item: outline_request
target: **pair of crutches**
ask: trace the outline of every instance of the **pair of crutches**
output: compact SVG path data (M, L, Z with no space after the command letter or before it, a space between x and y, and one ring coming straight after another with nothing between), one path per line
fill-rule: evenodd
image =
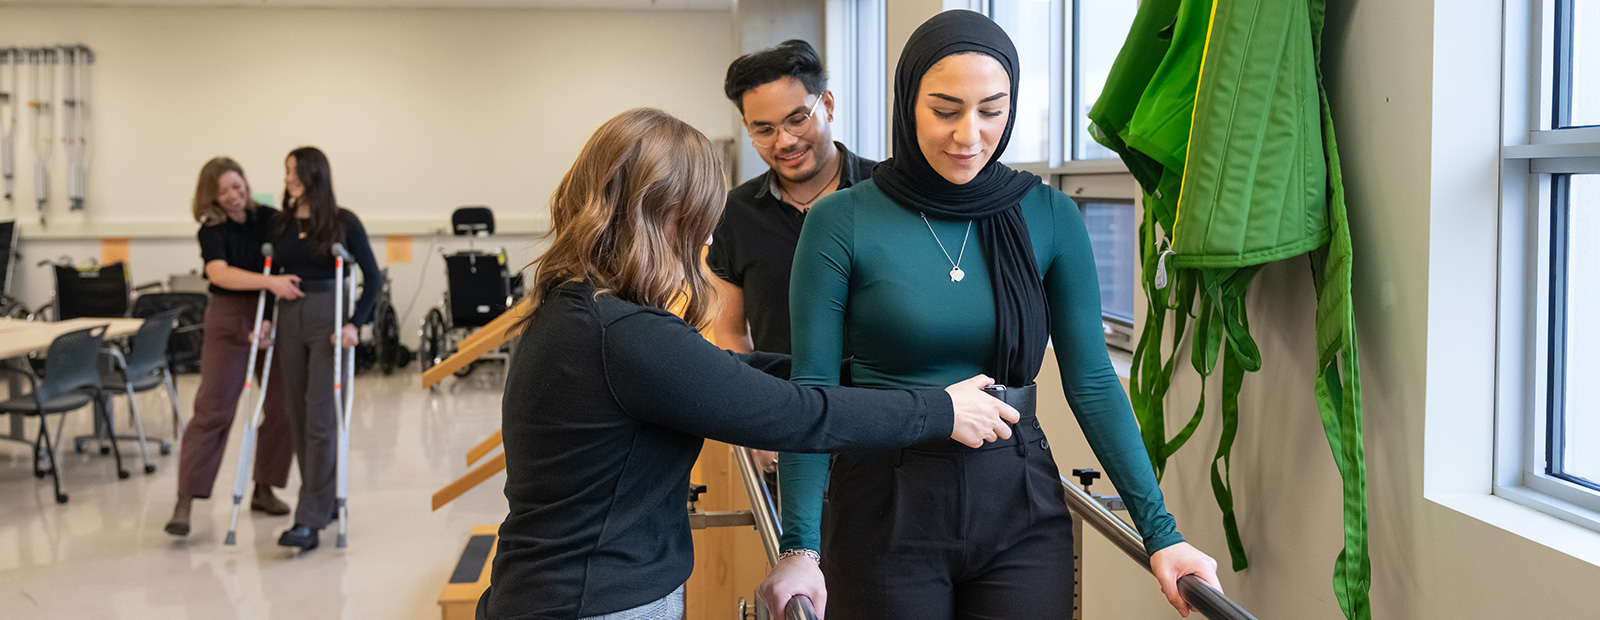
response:
M335 346L333 381L338 429L336 471L336 503L339 521L339 531L336 547L347 547L349 444L350 415L353 405L354 347L344 347L340 343ZM256 437L263 413L266 390L270 379L271 361L276 342L277 323L273 322L266 354L267 366L263 369L261 383L255 395L252 415L242 434L240 454L237 463L230 528L225 539L225 545L235 545L238 519L249 477L250 466L253 461ZM341 244L336 243L331 247L335 258L335 296L334 333L341 338L346 311L354 309L354 282L353 273L346 279L345 266L355 261ZM266 291L259 293L244 392L248 403L255 375L256 351L259 346ZM273 253L271 243L264 243L261 250L265 259L263 275L270 275Z

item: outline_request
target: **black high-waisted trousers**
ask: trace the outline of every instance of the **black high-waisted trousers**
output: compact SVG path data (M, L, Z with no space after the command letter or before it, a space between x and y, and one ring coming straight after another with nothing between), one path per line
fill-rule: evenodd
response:
M834 461L822 524L822 566L828 587L827 614L830 620L1024 620L1069 618L1072 610L1073 572L1072 526L1058 472L1042 430L1030 407L1016 426L1012 439L972 449L947 439L897 451L837 455Z

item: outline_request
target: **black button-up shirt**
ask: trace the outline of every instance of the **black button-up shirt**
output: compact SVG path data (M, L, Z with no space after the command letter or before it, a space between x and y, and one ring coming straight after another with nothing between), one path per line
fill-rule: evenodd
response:
M782 353L790 353L789 284L793 258L806 213L783 201L775 173L770 169L729 192L726 208L707 256L707 264L716 275L742 289L744 313L750 325L754 350ZM843 163L837 189L844 189L870 176L876 161L859 157L835 141Z

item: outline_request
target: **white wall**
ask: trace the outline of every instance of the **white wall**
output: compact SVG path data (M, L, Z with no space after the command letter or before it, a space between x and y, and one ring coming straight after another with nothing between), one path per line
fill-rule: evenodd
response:
M824 22L824 3L820 0L738 0L734 9L738 55L743 55L769 48L789 39L800 39L812 44L827 61ZM742 121L738 108L724 98L734 121L739 140L738 163L736 183L741 183L767 171L769 167L761 157L742 128ZM838 84L830 81L830 88L837 90ZM723 64L724 75L731 58Z
M734 51L729 11L181 9L143 8L0 8L0 45L32 46L81 41L97 53L92 79L93 128L87 213L67 214L60 147L47 228L40 228L32 203L31 148L20 149L16 213L23 224L25 257L13 289L30 305L44 302L52 282L33 262L67 253L80 260L97 255L99 237L130 237L134 281L146 281L199 267L188 208L199 167L213 155L228 154L243 163L256 192L281 194L284 156L295 146L316 144L330 156L339 201L364 217L382 259L383 233L424 234L447 225L450 210L460 205L483 204L494 208L502 230L521 234L498 242L527 250L512 255L518 265L533 257L533 234L545 229L548 197L588 136L603 121L628 107L655 106L677 115L717 140L733 136L721 80ZM396 268L397 300L409 299L419 275L416 266ZM436 262L424 300L437 300L444 273ZM420 263L427 240L419 238L414 251Z
M1325 66L1343 163L1355 250L1354 295L1361 348L1373 580L1373 618L1400 620L1562 618L1593 619L1590 591L1600 580L1600 568L1590 559L1600 537L1487 495L1492 449L1486 434L1493 422L1494 264L1498 161L1501 2L1489 0L1443 3L1409 0L1393 2L1328 2ZM1226 570L1227 550L1207 475L1217 439L1219 385L1212 385L1206 423L1169 466L1162 486L1181 530L1195 545L1219 558L1226 592L1260 618L1341 619L1332 594L1332 564L1342 544L1340 484L1313 402L1315 298L1305 258L1267 266L1253 285L1248 310L1266 367L1246 377L1239 434L1233 452L1233 493L1252 567L1238 574ZM1085 534L1085 619L1174 617L1151 580L1096 533ZM1053 359L1048 359L1040 380L1046 394L1041 409L1061 468L1098 466L1064 404ZM889 57L892 64L911 29L948 3L926 0L889 0ZM1200 391L1186 365L1168 399L1169 430L1186 421ZM1501 527L1491 516L1557 535L1533 540Z

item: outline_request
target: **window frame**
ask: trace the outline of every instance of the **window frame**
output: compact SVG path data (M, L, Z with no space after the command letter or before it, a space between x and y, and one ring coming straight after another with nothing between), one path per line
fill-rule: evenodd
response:
M836 99L842 99L839 134L852 151L859 156L880 161L888 157L890 130L888 118L890 81L887 63L887 0L829 0L829 12L839 14L838 31L829 31L829 64L838 82L846 87L843 92L834 92Z
M1563 384L1565 212L1574 206L1564 201L1566 180L1571 174L1600 174L1600 127L1563 127L1564 101L1570 94L1570 56L1560 19L1571 15L1572 0L1528 0L1526 21L1508 18L1505 33L1505 62L1501 213L1497 390L1493 494L1587 528L1600 530L1600 491L1552 473Z
M1083 202L1126 202L1128 208L1132 210L1135 227L1142 217L1141 190L1135 180L1123 169L1109 168L1102 172L1084 172L1080 167L1079 171L1057 174L1049 177L1051 185L1073 199L1081 211ZM1142 290L1140 276L1141 267L1136 250L1133 260L1134 281L1129 283L1135 292L1131 318L1126 319L1109 315L1102 311L1102 326L1107 346L1130 355L1138 342L1139 332L1147 302L1138 292Z
M1078 82L1080 4L1088 0L1050 0L1049 58L1050 62L1050 114L1045 128L1049 143L1047 160L1034 162L1007 162L1009 167L1034 173L1073 198L1100 198L1112 200L1131 200L1136 222L1142 216L1141 195L1137 184L1120 158L1077 158L1082 129L1077 111L1081 106ZM1121 351L1130 351L1137 342L1138 330L1142 325L1145 301L1142 295L1135 295L1134 322L1130 323L1117 317L1101 315L1108 347ZM1105 195L1080 195L1068 190L1071 183L1080 178L1096 178L1091 188L1124 187L1127 191L1113 191ZM996 17L996 4L1006 0L975 0L972 9L992 18ZM1135 287L1138 291L1137 275L1141 267L1135 257Z

